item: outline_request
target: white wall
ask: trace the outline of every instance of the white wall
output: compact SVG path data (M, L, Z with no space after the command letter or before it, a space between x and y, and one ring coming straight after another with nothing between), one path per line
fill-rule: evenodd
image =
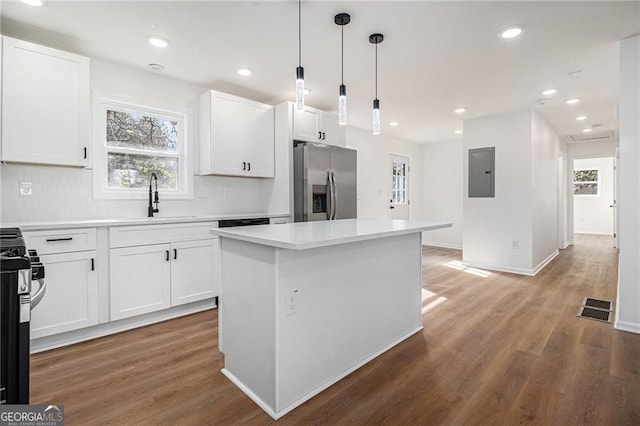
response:
M539 114L533 111L531 115L531 139L532 187L532 266L534 270L541 268L550 257L556 255L559 247L558 236L558 194L562 191L558 167L561 154L560 147L560 139L556 132L549 126Z
M451 222L454 227L423 233L423 244L452 248L462 249L463 232L463 153L462 140L448 142L422 145L422 166L423 188L422 216L424 220Z
M609 206L613 204L614 196L614 157L602 157L604 158L584 159L575 159L573 170L590 169L594 169L599 170L600 187L600 191L599 195L574 195L574 232L584 234L608 235L613 236L613 209Z
M147 200L97 200L93 198L93 170L29 165L1 165L0 170L0 181L2 209L0 217L1 222L16 222L74 220L122 217L145 217ZM263 179L210 176L194 176L195 200L161 200L159 216L168 216L218 214L250 214L259 213L288 214L287 203L271 204L270 192L263 189L270 184ZM134 69L92 58L91 63L91 86L93 90L116 94L142 102L149 101L159 104L191 109L193 117L192 133L195 148L198 142L197 126L198 114L196 98L208 88L145 71ZM33 182L33 196L19 196L18 184L22 181ZM228 197L223 196L224 189L228 189Z
M532 182L531 149L531 111L526 110L464 121L463 156L463 261L470 264L490 268L523 273L531 269L532 249L532 209L531 192ZM495 198L468 198L468 149L495 147ZM516 241L519 248L513 248Z
M640 333L640 167L640 35L621 41L620 64L620 96L619 113L620 135L620 157L619 166L620 170L619 213L619 247L620 245L617 315L615 328Z
M358 169L358 218L369 219L389 219L390 181L390 154L396 154L410 157L410 207L409 220L422 220L422 145L392 138L383 134L375 136L368 131L353 127L347 127L346 132L346 147L357 149L358 153L357 165Z

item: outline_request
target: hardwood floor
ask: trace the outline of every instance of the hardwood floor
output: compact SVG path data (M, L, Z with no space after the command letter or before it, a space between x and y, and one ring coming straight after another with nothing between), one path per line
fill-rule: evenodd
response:
M617 254L609 237L578 236L576 245L565 250L534 278L464 268L459 263L461 251L436 248L424 248L424 329L280 419L277 424L435 425L444 424L636 425L640 424L640 335L613 330L613 325L575 317L585 295L616 302ZM67 425L144 424L206 425L221 424L270 424L274 421L222 375L223 357L217 349L217 311L210 311L32 356L32 404L64 404Z

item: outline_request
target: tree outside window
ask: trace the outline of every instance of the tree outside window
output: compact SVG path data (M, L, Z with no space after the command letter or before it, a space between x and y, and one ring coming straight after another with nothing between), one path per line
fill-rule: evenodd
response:
M600 189L599 174L599 170L595 169L584 169L580 170L574 170L574 195L590 195L595 196L599 195Z

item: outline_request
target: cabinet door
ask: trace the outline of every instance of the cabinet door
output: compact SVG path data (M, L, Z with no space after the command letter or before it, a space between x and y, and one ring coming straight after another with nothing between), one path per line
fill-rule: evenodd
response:
M87 166L87 145L90 139L89 58L3 36L2 97L2 160L7 161L75 166Z
M201 143L201 156L206 157L201 160L201 174L213 174L239 176L274 177L274 107L235 96L213 91L209 91L200 97Z
M172 243L171 288L171 304L174 306L218 296L220 287L221 275L221 264L220 239L215 239Z
M322 115L321 125L322 137L322 143L335 146L345 147L345 126L340 126L338 123L338 119L337 114L323 112Z
M45 267L45 277L47 288L43 300L32 310L31 331L31 338L38 338L91 326L98 324L98 297L97 274L95 268L96 250L83 252L46 255L39 256Z
M321 111L306 106L303 110L297 110L294 106L293 113L293 139L296 140L312 142L321 142L321 128L320 130Z
M171 299L170 244L146 245L145 246L110 249L110 283L111 321L169 308Z

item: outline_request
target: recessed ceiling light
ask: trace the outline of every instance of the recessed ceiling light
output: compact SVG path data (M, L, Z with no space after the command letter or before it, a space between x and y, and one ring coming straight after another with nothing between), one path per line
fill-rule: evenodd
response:
M304 94L306 95L310 94L311 90L312 89L306 88L304 90Z
M397 121L393 121L389 123L390 126L395 127L399 126L400 123Z
M45 0L22 0L22 2L28 5L33 6L42 6L45 4Z
M244 76L248 76L252 75L252 71L248 69L238 69L237 72L239 75Z
M456 130L455 129L454 134L458 134L457 135L464 133L463 132L462 130Z
M557 89L548 89L546 90L545 90L541 93L545 96L549 96L553 95L557 93Z
M572 105L572 104L576 104L580 102L580 100L576 98L572 99L570 99L566 101L566 103Z
M148 63L148 68L153 71L162 71L166 68L163 65L154 63L150 63L149 65Z
M462 113L466 112L466 108L462 107L454 109L454 112L458 114L462 114Z
M594 129L590 128L585 128L581 130L585 133L591 132Z
M577 116L576 119L578 121L582 121L587 119L587 116L581 115L583 116Z
M152 46L160 48L166 48L169 44L170 43L168 39L158 36L153 35L148 37L148 41Z
M524 30L524 26L518 25L516 26L511 26L506 28L500 32L499 36L504 39L511 39L516 37L520 35L523 31Z

